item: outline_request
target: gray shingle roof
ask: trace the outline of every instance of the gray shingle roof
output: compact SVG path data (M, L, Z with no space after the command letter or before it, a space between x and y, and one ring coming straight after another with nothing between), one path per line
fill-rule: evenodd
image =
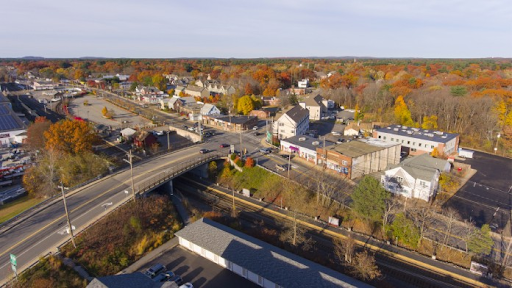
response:
M406 159L396 166L394 167L400 167L416 179L421 179L430 181L435 174L438 169L442 173L447 163L447 160L432 157L427 153L425 153L420 155Z
M177 232L176 235L197 245L238 265L283 287L372 287L364 283L303 258L220 224L208 219L202 218Z
M443 132L432 130L426 130L418 128L414 128L398 125L390 125L390 126L375 130L379 133L386 133L390 134L397 135L430 141L441 143L446 143L455 138L460 134L456 134Z
M136 273L116 275L101 277L96 278L91 281L87 287L88 288L125 288L129 287L146 288L151 288L155 287L157 283L153 282L151 279L139 272L134 272Z
M293 109L288 110L285 114L289 116L291 119L297 123L299 123L302 119L306 117L309 118L309 110L303 108L299 105L297 105L292 108Z
M326 109L325 105L322 103L323 99L323 97L319 94L314 97L310 97L306 98L303 102L307 105L305 106L316 106L323 107L323 109Z

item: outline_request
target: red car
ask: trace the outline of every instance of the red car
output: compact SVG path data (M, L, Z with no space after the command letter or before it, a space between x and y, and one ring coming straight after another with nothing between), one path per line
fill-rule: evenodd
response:
M228 144L220 144L220 148L225 148L231 146Z

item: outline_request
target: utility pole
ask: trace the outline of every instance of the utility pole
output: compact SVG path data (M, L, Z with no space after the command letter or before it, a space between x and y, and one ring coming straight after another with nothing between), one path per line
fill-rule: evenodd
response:
M63 183L61 180L61 185L57 187L62 189L61 190L64 206L67 219L69 232L71 236L71 240L74 247L75 249L76 247L76 246L74 238L73 231L71 223L67 206L66 197L64 191L69 189L68 187L64 187Z
M171 131L169 131L171 130L167 131L167 138L168 146L168 150L170 150L170 139L169 135Z
M234 192L235 192L234 188L232 188L232 217L236 217L236 211L235 200L235 196Z
M129 160L125 159L122 160L130 164L131 178L131 184L133 197L134 201L136 200L134 187L133 172L133 158L132 152L131 148L128 154L127 153L128 159Z
M288 169L287 174L288 172L287 178L290 179L291 162L291 149L289 146L289 152L288 163L288 167L287 167Z

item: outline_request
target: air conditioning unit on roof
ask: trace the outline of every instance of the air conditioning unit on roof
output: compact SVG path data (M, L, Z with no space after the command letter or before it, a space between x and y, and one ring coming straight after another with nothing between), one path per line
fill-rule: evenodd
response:
M301 141L305 141L307 139L305 137L301 137L297 140Z
M318 146L320 144L319 141L315 141L313 142L312 143L313 146Z

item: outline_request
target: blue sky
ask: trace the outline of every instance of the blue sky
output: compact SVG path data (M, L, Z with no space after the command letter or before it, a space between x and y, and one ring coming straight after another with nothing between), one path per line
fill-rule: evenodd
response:
M465 0L458 1L420 0L259 0L251 1L239 0L195 1L153 0L81 0L15 0L2 3L2 26L0 46L0 58L7 57L39 56L64 58L89 56L143 58L218 57L226 58L336 56L408 57L443 58L504 57L512 57L512 3L507 0Z

